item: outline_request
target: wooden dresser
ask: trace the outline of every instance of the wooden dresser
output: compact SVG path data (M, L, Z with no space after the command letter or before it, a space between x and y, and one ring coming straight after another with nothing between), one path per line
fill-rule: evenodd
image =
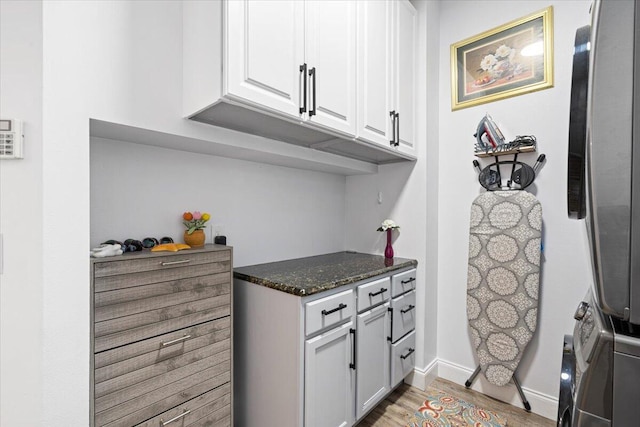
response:
M108 258L92 260L92 336L91 417L93 426L125 427L136 426L232 426L232 418L232 248L219 245L207 245L203 248L175 252L136 252Z

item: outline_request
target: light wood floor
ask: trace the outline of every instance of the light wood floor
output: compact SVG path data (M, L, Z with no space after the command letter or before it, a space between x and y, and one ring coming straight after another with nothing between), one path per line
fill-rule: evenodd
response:
M494 399L478 392L467 389L463 385L459 385L444 379L438 378L429 386L438 389L475 405L481 408L495 412L506 418L509 427L552 427L557 424L553 421L536 414L526 412L523 408L510 405ZM366 427L405 426L408 420L422 404L426 397L426 393L416 388L402 384L357 425L357 427Z

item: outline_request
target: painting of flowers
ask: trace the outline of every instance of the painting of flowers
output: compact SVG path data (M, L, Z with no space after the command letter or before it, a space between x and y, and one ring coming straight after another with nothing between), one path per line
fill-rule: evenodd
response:
M451 50L452 80L452 110L463 108L546 88L553 87L552 20L552 6L544 10L467 39L452 45Z

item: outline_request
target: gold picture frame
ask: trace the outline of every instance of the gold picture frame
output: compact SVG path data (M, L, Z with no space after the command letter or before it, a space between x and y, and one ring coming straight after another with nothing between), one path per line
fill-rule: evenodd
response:
M545 9L451 45L451 59L452 111L544 89L553 87L553 8L550 6Z

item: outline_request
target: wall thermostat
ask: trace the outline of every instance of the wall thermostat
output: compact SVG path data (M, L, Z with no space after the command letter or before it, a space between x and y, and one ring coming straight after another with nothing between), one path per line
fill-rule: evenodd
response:
M24 138L23 131L23 125L22 121L13 119L0 119L0 159L23 159L23 142Z

